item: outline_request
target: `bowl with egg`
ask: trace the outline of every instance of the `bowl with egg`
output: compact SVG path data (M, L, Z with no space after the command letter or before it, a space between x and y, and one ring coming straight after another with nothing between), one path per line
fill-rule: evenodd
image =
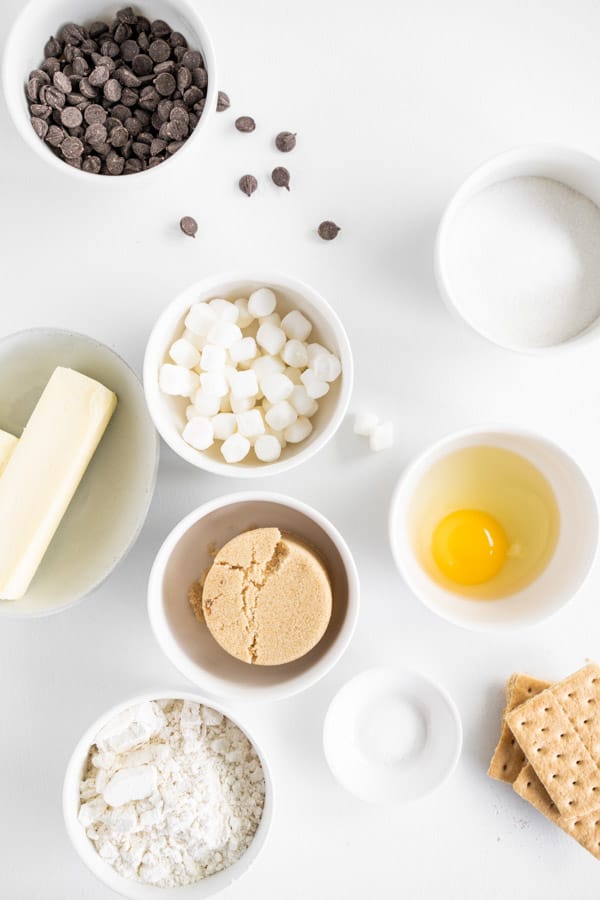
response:
M255 477L277 474L297 466L317 453L335 435L347 410L353 382L353 362L348 336L335 311L317 292L305 284L281 274L263 272L247 275L216 275L188 287L163 310L150 335L144 359L144 386L150 415L163 439L180 457L199 469L231 477Z
M297 693L316 683L336 664L346 650L356 627L359 607L359 579L349 548L337 528L316 510L288 496L267 492L245 492L217 498L193 511L174 527L158 552L148 582L148 609L151 626L161 649L180 672L206 693L235 700L263 701L283 698Z
M430 609L452 623L475 630L509 630L531 626L550 617L570 601L585 581L596 555L598 540L598 512L594 493L584 473L566 451L544 437L525 430L492 426L471 428L447 436L418 456L403 473L392 498L389 523L392 552L401 574L412 592Z

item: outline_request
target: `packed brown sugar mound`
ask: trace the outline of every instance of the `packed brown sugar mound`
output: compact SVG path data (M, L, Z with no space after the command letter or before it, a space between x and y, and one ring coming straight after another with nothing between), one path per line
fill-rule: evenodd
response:
M327 571L315 553L293 536L282 534L277 527L253 529L238 535L221 548L206 576L202 591L202 612L207 626L215 639L229 654L247 663L266 666L288 663L308 653L323 637L331 617L332 607L332 593Z

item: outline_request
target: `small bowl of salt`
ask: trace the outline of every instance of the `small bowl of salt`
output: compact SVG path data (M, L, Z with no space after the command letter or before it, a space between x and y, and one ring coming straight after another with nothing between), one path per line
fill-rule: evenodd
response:
M436 240L435 265L439 290L449 309L485 338L506 349L539 354L580 345L600 336L600 161L578 150L548 145L534 145L510 150L486 162L463 183L451 200L441 220Z

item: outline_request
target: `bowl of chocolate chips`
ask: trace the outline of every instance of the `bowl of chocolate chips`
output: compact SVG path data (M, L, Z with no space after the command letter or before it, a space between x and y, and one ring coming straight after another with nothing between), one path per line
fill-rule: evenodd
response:
M143 0L139 5L123 7L100 0L32 0L18 16L7 40L3 63L3 83L7 105L14 124L28 145L51 165L82 180L106 183L104 176L134 175L146 180L192 149L216 109L218 95L214 54L210 38L192 0Z

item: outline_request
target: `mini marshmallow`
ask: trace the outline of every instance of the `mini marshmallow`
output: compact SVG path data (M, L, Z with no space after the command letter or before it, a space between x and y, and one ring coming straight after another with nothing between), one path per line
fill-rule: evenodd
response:
M198 365L200 358L200 354L197 348L190 342L184 338L175 341L169 350L169 354L171 358L176 364L189 369L193 368Z
M202 349L206 343L206 336L196 334L189 329L185 327L182 337L190 343L199 350L203 350Z
M392 421L385 421L377 426L370 435L369 442L370 449L375 452L378 452L392 447L394 443L394 429Z
M248 454L251 446L249 441L245 436L235 433L224 441L221 447L221 452L227 463L236 463L242 461Z
M309 436L313 430L313 426L309 419L303 416L299 418L284 430L284 435L287 442L292 443L299 443Z
M260 436L265 433L265 427L263 417L259 409L252 409L237 415L237 425L239 433L249 438Z
M312 324L299 310L293 310L284 317L282 321L281 326L288 339L294 339L303 342L307 340L312 330Z
M242 331L236 324L227 320L218 320L212 327L208 333L207 338L209 342L219 347L228 348L242 338Z
M188 421L198 415L198 413L194 405L192 404L191 404L186 407L186 418Z
M284 372L285 368L284 364L277 358L269 356L260 356L252 362L251 367L255 373L259 381L267 375Z
M217 414L220 410L220 398L214 395L206 393L202 388L199 388L194 395L193 402L198 416L210 417Z
M202 302L193 305L187 315L185 321L185 325L189 330L198 335L206 335L216 320L215 311L209 307L208 303Z
M269 315L275 310L277 301L276 296L273 291L268 288L260 288L251 294L248 301L248 309L250 314L257 318Z
M313 362L318 356L323 355L329 354L330 351L319 343L312 343L307 345L307 350L309 361L309 365L312 366Z
M260 381L260 389L269 402L273 404L288 399L290 396L294 387L293 383L285 374L275 373L263 377Z
M255 398L244 397L240 398L230 394L230 408L233 413L237 414L245 412L251 409L255 406Z
M287 341L281 353L281 358L288 366L296 368L305 368L308 364L308 352L305 344L295 338Z
M254 397L258 394L259 388L257 378L254 371L252 369L244 371L238 371L230 373L229 381L231 388L232 395L239 398Z
M254 316L248 311L248 301L244 298L238 298L234 303L238 310L238 316L237 323L242 330L246 328L254 321Z
M318 403L308 395L305 385L301 384L294 387L290 396L289 400L300 416L312 417L318 411Z
M318 399L325 395L329 390L329 384L316 376L313 370L310 368L304 371L301 376L301 380L306 389L308 396L314 399Z
M256 456L260 461L269 463L275 461L280 457L282 449L280 442L274 435L269 434L265 434L258 437L254 445L254 451Z
M224 348L215 346L211 344L207 344L202 350L200 366L204 371L223 371L226 361L226 353Z
M188 444L198 450L206 450L214 443L214 437L213 426L209 418L202 416L197 416L188 422L183 432L183 438Z
M379 423L379 417L373 413L359 413L355 416L353 430L355 434L368 437L372 435Z
M123 768L117 771L112 777L102 792L103 799L109 806L118 807L135 800L141 800L151 795L156 790L157 782L157 771L154 766L144 765Z
M268 323L272 324L280 328L281 322L281 318L275 311L269 315L261 317L259 319L259 323L260 325Z
M339 376L341 372L341 364L338 358L334 354L329 353L325 354L318 354L311 364L311 368L314 372L317 378L323 381L330 383L336 380Z
M177 365L167 363L161 366L159 377L159 386L161 390L168 395L188 397L196 390L199 384L199 376L194 372L187 368Z
M201 387L204 393L216 397L221 398L227 395L229 390L229 386L226 378L224 372L214 371L209 372L201 372L200 378Z
M235 433L237 426L237 422L236 415L232 413L225 413L221 412L212 418L212 424L214 436L215 439L223 441L225 440Z
M208 303L209 307L218 320L233 323L235 324L238 320L239 315L239 311L235 304L220 298L215 298Z
M271 323L267 322L259 327L256 338L258 344L268 353L274 356L280 353L286 342L286 337L282 329Z
M271 428L277 431L281 431L286 429L296 421L297 417L297 413L293 406L288 401L282 401L273 405L266 414L266 421Z
M229 355L233 363L237 364L243 362L254 359L257 355L258 351L254 338L250 337L243 337L229 345Z

